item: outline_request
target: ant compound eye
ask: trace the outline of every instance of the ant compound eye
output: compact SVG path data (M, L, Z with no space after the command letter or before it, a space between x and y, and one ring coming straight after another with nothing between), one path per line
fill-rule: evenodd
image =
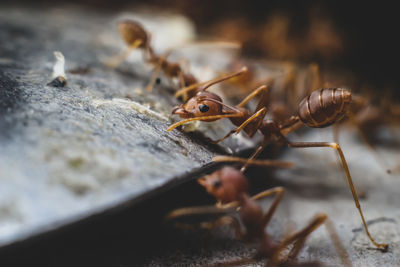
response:
M161 79L158 77L157 76L156 83L156 84L160 84L161 83Z
M217 180L213 182L213 187L216 189L222 186L222 184L220 180Z
M206 113L209 109L209 106L204 104L202 104L199 106L199 110L204 113L205 111Z

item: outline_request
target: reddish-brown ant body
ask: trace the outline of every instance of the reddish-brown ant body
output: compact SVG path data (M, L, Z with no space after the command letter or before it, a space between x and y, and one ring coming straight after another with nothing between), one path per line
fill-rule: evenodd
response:
M215 79L205 82L199 83L195 76L188 72L185 72L179 63L168 61L167 57L171 54L173 50L169 49L161 55L156 54L150 43L151 37L149 33L144 28L140 23L132 20L123 20L118 25L119 31L121 36L129 48L125 53L109 62L109 66L114 68L129 56L129 54L135 49L142 49L144 52L144 61L154 66L153 74L149 83L146 87L147 91L151 91L157 79L160 69L170 81L177 79L179 83L179 88L187 87L191 87L191 89L187 91L178 93L176 96L182 96L184 101L191 97L195 94L197 89L203 85L213 81ZM232 43L220 42L218 43L232 46ZM236 43L234 46L238 46ZM207 44L208 42L203 42Z
M243 131L251 137L258 131L264 136L263 142L257 149L249 159L253 159L258 156L268 143L275 142L282 143L294 148L327 147L335 149L339 155L357 208L360 214L366 234L374 245L381 249L386 250L389 245L385 244L377 243L370 234L362 212L345 157L339 144L331 142L291 142L286 137L287 134L295 130L303 125L314 128L321 128L329 126L340 120L345 114L348 107L351 102L351 94L348 90L335 88L321 89L313 92L303 99L299 104L297 116L292 116L290 120L285 124L279 124L272 120L264 120L267 111L264 105L266 100L267 86L261 86L256 89L239 104L236 106L231 106L224 104L219 96L210 92L202 91L192 98L186 103L174 108L173 114L177 114L186 119L172 125L167 129L170 131L179 126L188 122L197 120L204 121L213 121L228 117L237 128L229 132L225 137L215 142L220 142L232 134ZM244 107L255 95L261 95L261 99L254 113L252 113ZM247 163L242 168L242 170L246 169Z
M215 206L192 207L179 209L173 211L167 215L167 219L176 219L187 216L211 213L217 211L227 211L223 216L211 223L202 225L211 229L223 225L228 224L234 227L236 236L242 240L249 241L258 241L258 246L257 253L253 258L247 259L243 259L223 264L235 265L249 263L262 259L268 259L268 266L308 266L306 265L297 265L295 259L305 243L308 236L321 225L325 223L336 248L342 257L344 265L351 266L350 260L334 229L327 220L326 214L318 214L305 228L286 238L280 244L273 242L265 230L277 208L284 194L284 189L281 187L277 187L266 190L252 197L248 196L248 182L242 171L239 171L231 167L225 167L197 180L200 185L201 185L223 205L215 207ZM272 195L276 195L268 211L265 213L260 205L256 200ZM274 162L252 161L252 163L256 163L272 166L279 166L283 162ZM293 244L293 247L284 259L281 259L282 251ZM237 208L239 215L239 220L228 212L233 212L231 208ZM240 227L242 223L244 230Z
M168 50L167 52L160 56L155 53L150 43L151 37L149 33L144 28L140 23L132 20L124 20L119 23L118 26L120 34L123 39L128 46L128 50L120 56L110 61L109 66L114 68L127 58L130 53L135 49L142 49L144 52L144 60L149 64L154 66L154 70L153 75L146 89L151 91L158 76L159 71L162 70L165 75L171 80L176 78L179 79L180 87L188 86L197 83L197 79L192 75L183 71L179 63L167 61L167 58L172 51L173 50Z

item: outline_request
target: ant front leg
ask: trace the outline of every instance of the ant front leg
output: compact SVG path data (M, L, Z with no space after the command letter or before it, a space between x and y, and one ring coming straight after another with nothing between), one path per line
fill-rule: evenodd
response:
M266 108L264 106L263 108L254 114L239 126L236 129L232 130L222 138L217 140L212 140L211 142L215 144L217 144L223 141L233 134L235 133L237 134L245 128L248 124L252 122L254 123L256 122L255 126L253 127L252 132L248 135L252 136L256 132L263 120L267 112Z
M263 220L264 225L268 224L283 196L284 192L284 188L282 187L275 187L261 192L255 195L251 196L252 201L253 200L259 200L267 197L273 194L277 194L269 210ZM235 208L240 209L240 205L238 201L233 201L219 206L220 208L225 209Z
M368 237L374 245L378 248L383 250L387 250L389 244L381 243L377 243L372 237L368 229L368 227L364 218L355 188L353 183L347 163L343 152L339 144L335 143L325 142L289 142L288 140L287 146L294 148L299 148L322 147L327 147L335 149L339 155L342 163L342 166L344 170L351 190L356 207L360 214L364 228Z
M146 90L149 92L151 92L157 79L161 69L162 69L163 64L166 62L167 58L172 52L172 50L167 50L159 59L155 67L154 67L152 76L147 86L146 85Z
M236 128L235 133L237 134L247 126L250 124L248 123L256 123L248 134L250 137L254 135L259 128L264 118L267 113L267 109L264 107L258 111L251 116L239 126Z
M212 140L210 143L217 144L223 141L233 134L235 133L237 134L247 126L250 122L256 123L248 134L250 137L254 135L258 129L264 118L267 112L265 105L268 94L268 88L265 84L256 89L250 94L241 102L236 107L242 107L246 105L250 100L258 95L262 95L256 109L256 112L240 125L236 129L232 130L222 138L217 140Z
M182 125L192 121L197 121L216 120L226 118L235 118L240 117L243 115L240 113L234 113L230 114L214 115L207 116L191 118L180 121L176 123L175 123L167 128L167 131L171 131L176 128Z
M238 220L232 216L226 214L235 213L236 209L233 204L230 206L225 206L221 207L213 206L202 206L188 207L176 209L170 212L165 216L165 220L168 221L174 220L174 221L188 217L195 216L214 215L221 216L221 217L211 222L202 222L198 225L202 228L210 230L220 227L224 225L229 225L233 227L235 234L238 238L242 239L245 235L241 228ZM194 228L192 227L188 227L188 223L182 223L176 222L175 225L185 228Z
M137 49L142 43L142 40L137 40L131 45L130 45L126 51L119 55L115 56L112 58L107 62L107 66L113 69L114 69L118 66L124 61L126 60L133 50Z
M241 226L238 220L235 218L231 216L224 216L212 222L204 222L200 224L202 228L210 230L226 225L233 227L233 229L237 238L242 239L245 237L245 233L242 231Z

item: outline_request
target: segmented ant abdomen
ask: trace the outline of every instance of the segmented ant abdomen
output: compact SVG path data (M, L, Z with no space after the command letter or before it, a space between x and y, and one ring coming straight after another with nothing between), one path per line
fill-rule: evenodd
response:
M141 24L135 21L131 20L126 20L119 22L118 26L120 34L125 42L129 45L133 45L136 41L141 41L141 44L138 46L142 48L146 47L148 41L148 37L147 33Z
M310 127L317 128L322 128L331 125L339 120L344 116L351 101L351 94L348 90L344 89L336 88L329 88L327 89L322 89L314 91L307 97L300 102L298 111L299 117L303 123Z

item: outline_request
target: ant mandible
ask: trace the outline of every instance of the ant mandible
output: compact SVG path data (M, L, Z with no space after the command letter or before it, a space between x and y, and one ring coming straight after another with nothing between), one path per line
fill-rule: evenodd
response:
M235 234L239 239L249 241L258 240L258 245L257 254L251 258L238 260L224 264L234 265L241 264L247 264L262 259L268 259L268 266L298 266L294 260L302 249L308 236L320 226L325 223L326 227L337 250L340 254L344 265L351 266L350 260L333 227L325 214L318 214L306 227L286 238L279 244L273 242L265 230L277 208L284 194L284 188L277 187L266 190L252 197L248 196L248 183L247 178L243 175L243 171L239 171L232 167L225 167L197 180L204 187L208 193L214 196L223 206L206 206L192 207L177 209L169 213L165 218L169 220L175 220L186 216L216 213L224 216L210 223L203 223L202 226L211 229L228 224L234 228ZM261 161L251 160L251 164L279 167L290 167L287 162L271 161ZM256 200L267 197L275 194L273 201L266 214ZM294 245L285 259L280 259L283 250L292 244ZM231 214L238 210L240 221ZM241 222L244 227L244 232L241 227Z
M321 128L329 126L340 120L344 116L351 101L351 92L345 89L331 88L314 91L300 102L297 116L292 116L288 123L281 125L272 120L263 120L267 113L265 105L267 97L268 87L264 85L257 88L240 103L236 106L232 106L222 103L222 99L215 93L200 91L186 103L178 106L173 109L173 114L177 114L186 119L169 126L168 131L175 129L175 128L188 122L199 120L208 122L218 120L222 118L228 118L237 128L231 131L221 139L214 142L218 143L225 139L234 133L238 133L243 130L247 135L251 137L258 131L264 136L262 144L256 150L249 159L254 159L259 155L268 143L273 142L283 143L292 148L326 147L334 149L338 153L349 184L356 207L359 211L362 222L367 235L373 244L378 248L383 250L387 250L388 244L376 242L369 232L358 198L344 154L339 144L332 142L292 142L287 139L286 135L304 125L314 128ZM258 105L253 113L244 107L249 101L257 95L261 95ZM246 163L242 168L244 171L247 167Z

